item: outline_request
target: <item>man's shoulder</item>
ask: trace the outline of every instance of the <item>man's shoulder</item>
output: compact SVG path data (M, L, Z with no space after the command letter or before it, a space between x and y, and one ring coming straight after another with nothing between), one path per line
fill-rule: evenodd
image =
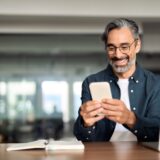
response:
M152 80L158 80L160 77L160 75L156 73L155 73L152 71L145 69L144 70L144 75L148 78Z
M106 80L107 76L107 69L104 69L100 71L92 74L88 76L87 76L85 80L88 80L89 82L98 81L102 81Z
M151 85L156 85L160 86L160 75L149 70L144 69L144 75L148 81Z

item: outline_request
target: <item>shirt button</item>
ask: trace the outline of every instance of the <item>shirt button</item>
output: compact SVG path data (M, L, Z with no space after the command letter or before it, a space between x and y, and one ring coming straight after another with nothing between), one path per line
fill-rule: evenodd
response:
M112 80L108 81L111 83L112 83Z
M134 108L133 106L133 110L136 110L135 106Z
M93 126L92 129L95 129L95 126Z
M133 77L130 78L133 79Z
M91 131L88 131L88 134L91 134Z
M147 139L147 136L143 137L146 139Z
M87 140L90 138L86 137L86 141Z
M138 133L138 130L135 130L134 133Z
M130 89L131 93L135 92L132 90L131 90Z
M137 81L136 79L136 83L139 83L138 79Z

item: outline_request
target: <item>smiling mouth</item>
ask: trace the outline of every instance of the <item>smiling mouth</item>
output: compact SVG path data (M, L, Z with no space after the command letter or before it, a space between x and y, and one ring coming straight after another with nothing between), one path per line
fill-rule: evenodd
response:
M128 57L120 58L116 58L116 57L112 59L112 62L117 66L123 66L127 65L127 64L129 60L129 58Z

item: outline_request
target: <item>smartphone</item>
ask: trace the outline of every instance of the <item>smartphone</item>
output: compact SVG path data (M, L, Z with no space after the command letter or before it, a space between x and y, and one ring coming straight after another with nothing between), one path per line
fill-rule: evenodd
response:
M110 88L110 84L107 82L91 82L89 86L91 94L93 100L96 100L101 101L103 99L108 98L112 98L111 90Z

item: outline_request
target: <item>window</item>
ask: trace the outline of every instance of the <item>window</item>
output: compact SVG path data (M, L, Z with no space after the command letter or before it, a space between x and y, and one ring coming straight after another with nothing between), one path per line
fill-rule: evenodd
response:
M8 118L11 119L21 119L25 121L26 120L33 120L35 115L34 110L34 101L35 96L36 88L35 82L22 80L23 81L11 81L7 83L7 94L8 112Z
M0 82L0 117L1 119L5 119L6 117L6 83L4 82Z
M42 107L44 112L46 116L52 116L56 117L57 116L61 116L62 114L64 122L67 122L69 119L68 99L68 83L65 81L43 81L42 84Z

